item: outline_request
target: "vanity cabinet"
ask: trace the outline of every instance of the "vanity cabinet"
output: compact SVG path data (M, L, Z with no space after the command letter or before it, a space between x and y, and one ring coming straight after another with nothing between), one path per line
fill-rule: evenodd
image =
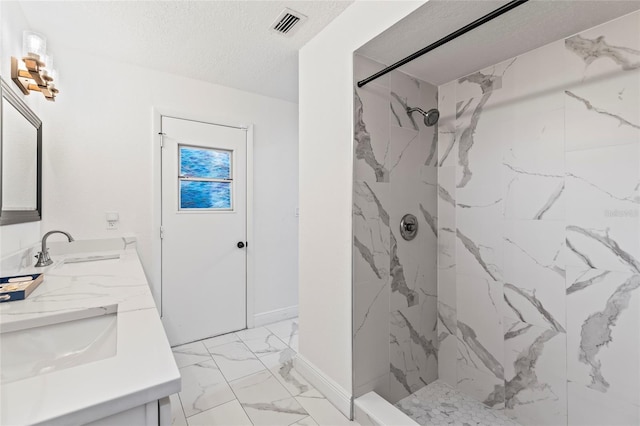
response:
M170 402L168 397L155 401L136 407L130 409L87 424L87 426L120 426L124 425L131 426L170 426L171 422L171 417Z

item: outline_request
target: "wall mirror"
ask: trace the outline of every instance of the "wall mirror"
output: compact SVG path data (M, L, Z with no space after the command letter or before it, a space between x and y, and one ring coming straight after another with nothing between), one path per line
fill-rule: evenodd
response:
M0 92L1 96L0 113L0 225L4 225L36 221L41 220L42 188L42 122L35 114L11 88L5 80L0 77Z

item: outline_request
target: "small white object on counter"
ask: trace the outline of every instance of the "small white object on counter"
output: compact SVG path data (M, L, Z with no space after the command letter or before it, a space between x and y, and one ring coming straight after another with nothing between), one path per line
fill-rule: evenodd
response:
M37 272L45 274L45 281L25 300L0 305L0 331L7 333L18 328L23 333L28 332L25 328L33 327L34 333L51 319L66 314L82 316L82 312L106 306L117 305L117 341L115 354L99 360L45 373L41 373L16 381L5 380L0 385L0 424L12 425L51 424L84 424L162 399L180 390L180 376L149 287L134 245L124 240L120 250L97 251L81 253L76 252L52 257L55 263L46 268L22 267L15 275ZM116 255L120 258L76 263L64 263L66 258ZM13 343L16 351L19 357L20 345ZM3 353L14 348L3 347ZM43 360L47 356L43 345ZM0 333L0 345L4 343Z

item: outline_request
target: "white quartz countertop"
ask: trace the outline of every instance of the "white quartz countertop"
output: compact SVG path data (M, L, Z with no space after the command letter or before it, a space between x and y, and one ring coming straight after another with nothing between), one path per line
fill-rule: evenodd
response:
M117 304L117 348L114 355L104 359L0 385L0 425L58 424L69 425L82 424L163 398L180 390L180 376L135 247L125 245L125 249L51 256L55 264L44 268L25 267L19 270L19 274L40 272L45 274L44 282L25 300L0 304L0 329L10 330L20 323L46 323L47 317ZM64 258L119 254L121 258L82 263L63 263Z

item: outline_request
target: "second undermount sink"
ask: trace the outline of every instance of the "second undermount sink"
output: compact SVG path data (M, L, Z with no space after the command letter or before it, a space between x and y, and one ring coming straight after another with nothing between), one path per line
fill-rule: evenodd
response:
M49 316L33 321L25 321L7 324L0 335L0 379L2 383L12 382L104 359L115 356L117 348L117 304Z

